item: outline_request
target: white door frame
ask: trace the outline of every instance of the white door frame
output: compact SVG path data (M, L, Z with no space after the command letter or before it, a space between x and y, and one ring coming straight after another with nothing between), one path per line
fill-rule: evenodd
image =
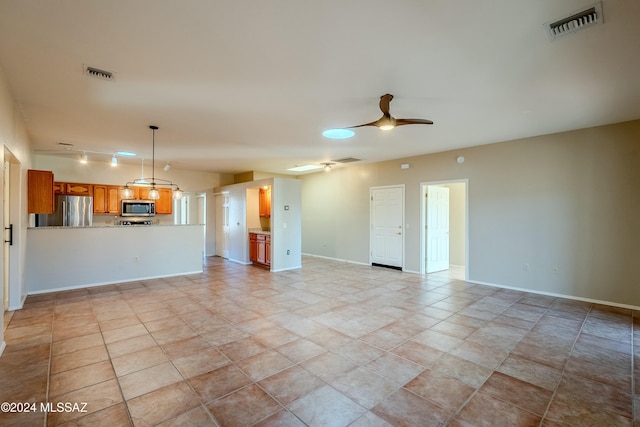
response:
M228 240L228 234L225 234L225 228L229 228L229 207L228 200L226 203L224 199L229 197L229 191L224 191L223 193L214 193L215 212L216 218L214 226L216 233L216 241L214 247L214 251L215 255L228 259L229 257Z
M3 168L9 166L9 182L8 189L4 189L4 178L2 191L3 197L3 212L2 216L4 225L5 215L8 215L8 222L13 224L13 245L3 244L2 253L3 259L6 253L9 255L8 260L9 272L4 271L4 260L3 263L3 275L8 274L8 310L12 311L22 308L27 293L22 289L23 285L22 276L20 275L22 234L22 218L20 210L21 178L22 168L21 164L8 148L4 145ZM3 230L3 240L7 239L8 235L7 231Z
M469 255L469 179L465 178L463 179L456 179L437 181L421 182L419 188L420 194L419 196L421 201L420 204L420 272L422 275L426 274L426 267L425 263L426 253L426 233L425 229L426 225L426 199L424 196L428 186L433 185L440 185L458 183L465 183L465 277L465 281L469 281L469 263L470 265Z
M391 188L401 188L402 192L402 232L401 241L402 271L406 270L405 269L405 237L406 233L405 218L406 213L405 190L405 184L394 185L380 186L370 187L370 209L369 207L370 215L370 231L369 262L370 266L372 263L373 237L373 209L372 211L373 205L372 201L373 195L373 191L375 190Z

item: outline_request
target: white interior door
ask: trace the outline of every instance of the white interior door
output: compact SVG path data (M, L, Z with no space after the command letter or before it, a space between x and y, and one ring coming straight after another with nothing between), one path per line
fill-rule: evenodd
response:
M397 187L390 187L372 188L371 193L371 263L402 268L403 266L403 250L404 232L403 228L404 216L404 189L401 185Z
M426 254L426 272L430 273L449 269L449 189L445 187L433 186L428 186L426 197L427 202L426 217L426 233L427 237Z
M225 258L229 257L228 241L229 237L229 196L226 194L216 195L216 255L221 256Z

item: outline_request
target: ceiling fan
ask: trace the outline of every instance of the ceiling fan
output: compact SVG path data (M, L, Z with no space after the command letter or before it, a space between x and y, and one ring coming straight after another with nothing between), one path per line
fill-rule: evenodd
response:
M389 110L389 105L394 96L390 94L385 94L380 97L379 107L383 114L381 118L375 121L368 123L349 127L354 128L368 126L375 126L383 130L390 130L397 126L415 124L433 124L433 121L425 119L397 119L390 115Z

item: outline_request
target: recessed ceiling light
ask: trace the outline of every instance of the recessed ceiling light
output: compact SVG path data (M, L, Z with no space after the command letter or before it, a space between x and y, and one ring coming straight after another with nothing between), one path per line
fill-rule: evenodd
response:
M355 134L355 132L349 129L337 128L335 129L330 129L323 131L322 135L327 138L334 139L347 139L353 137Z
M303 166L298 166L291 168L286 169L290 171L301 172L313 170L320 169L324 166L312 165L301 165Z
M136 156L136 153L124 151L119 151L115 154L117 154L121 156Z

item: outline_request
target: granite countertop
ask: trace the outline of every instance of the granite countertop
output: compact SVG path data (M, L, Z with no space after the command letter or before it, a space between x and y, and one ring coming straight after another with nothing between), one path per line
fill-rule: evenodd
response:
M80 226L81 227L61 226L54 226L32 227L26 227L29 229L86 229L109 228L126 228L151 227L172 227L195 226L202 226L202 224L152 224L146 225L142 224L136 225L120 225L106 224L104 225Z
M271 233L270 231L266 231L261 229L256 228L252 228L248 230L250 232L248 233L261 234L270 235Z

